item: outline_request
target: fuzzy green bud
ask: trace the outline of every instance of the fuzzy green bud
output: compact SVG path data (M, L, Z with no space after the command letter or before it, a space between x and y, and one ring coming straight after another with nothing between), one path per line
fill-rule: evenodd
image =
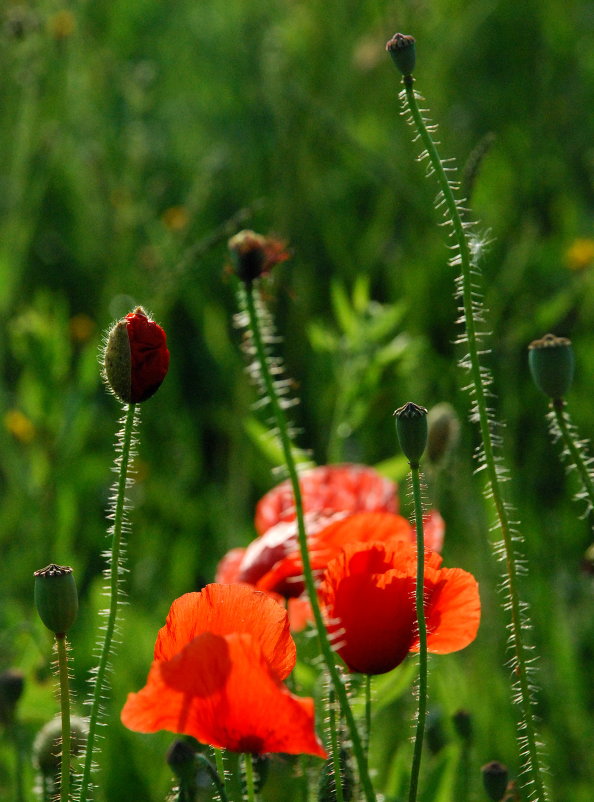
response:
M391 56L394 63L400 72L405 76L410 76L415 68L416 57L415 40L413 36L397 33L386 43L386 50Z
M24 676L20 671L9 669L0 673L0 724L9 725L14 721L15 713L18 702L23 692L24 686Z
M505 765L497 761L493 761L481 767L484 787L488 797L493 802L500 802L503 798L506 792L508 785L508 770Z
M61 717L57 716L42 727L37 734L33 742L32 755L34 764L44 776L50 779L57 780L61 767L61 759L62 725ZM88 733L88 726L84 718L77 716L71 716L70 720L71 738L71 754L74 758L83 752Z
M45 626L58 636L63 636L72 626L76 618L78 610L78 603L77 588L71 567L51 564L44 568L34 572L35 581L34 592L35 603L39 615Z
M397 434L401 449L409 461L411 468L418 468L420 459L426 447L428 438L427 409L411 402L407 403L395 411Z
M536 386L546 395L555 401L563 398L570 388L573 380L575 361L571 341L563 337L557 337L552 334L546 334L545 336L530 343L529 347L529 367Z
M197 774L196 752L190 743L182 739L178 739L173 742L167 752L166 760L172 771L175 775L181 785L185 788L189 786L195 786Z

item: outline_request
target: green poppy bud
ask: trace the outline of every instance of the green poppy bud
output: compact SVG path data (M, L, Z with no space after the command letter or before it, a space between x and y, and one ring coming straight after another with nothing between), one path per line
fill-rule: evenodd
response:
M505 765L497 761L493 761L481 767L484 787L488 797L493 802L500 802L505 795L508 784L508 770Z
M563 337L557 337L552 334L546 334L545 336L530 343L529 347L529 367L536 386L546 395L555 400L562 399L570 388L573 380L574 370L574 356L571 341Z
M62 718L58 716L45 724L37 734L34 740L32 750L33 763L43 776L57 783L61 767ZM78 716L71 716L70 720L71 738L71 754L74 758L82 753L87 740L88 728L86 720Z
M44 568L34 572L35 579L34 594L35 602L38 613L45 626L58 636L63 636L72 626L76 618L78 610L78 603L77 588L71 567L51 564Z
M428 434L427 409L411 402L407 403L395 411L397 434L401 449L409 461L411 468L418 468L420 459L426 447Z
M436 405L429 410L428 417L428 429L427 458L432 465L438 466L445 460L458 441L460 426L458 417L453 407L448 403L444 402Z
M461 709L452 716L452 721L456 732L461 739L469 743L471 742L473 733L472 728L472 719L471 715L468 711Z
M405 76L411 75L414 69L416 60L415 40L413 36L397 33L386 43L386 49L390 54L394 63L401 73Z

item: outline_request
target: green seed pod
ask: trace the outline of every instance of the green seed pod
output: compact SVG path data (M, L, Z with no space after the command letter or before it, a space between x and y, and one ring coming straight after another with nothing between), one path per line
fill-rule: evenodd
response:
M9 669L0 674L0 724L9 725L14 721L16 708L24 688L24 676L20 671Z
M508 785L508 770L505 765L497 761L493 761L481 767L484 787L488 797L493 802L500 802L503 798L506 792Z
M416 55L415 40L413 36L397 33L386 43L386 49L390 54L394 63L400 72L405 76L411 75L415 67Z
M409 461L411 468L418 468L420 459L426 447L428 434L427 409L411 402L407 403L395 411L397 434L401 449Z
M78 610L78 601L76 584L71 567L51 564L44 568L34 572L35 579L34 594L35 602L38 613L45 626L58 636L63 636L72 626L76 618Z
M552 334L546 334L545 336L530 343L529 347L529 367L536 386L546 395L555 400L560 400L565 396L572 384L574 372L574 356L571 341L563 337L557 337Z
M37 734L34 740L32 750L33 763L43 776L57 784L61 767L61 750L62 728L61 716L57 716L42 727ZM78 716L71 716L70 720L71 738L71 755L75 757L81 754L85 746L88 733L88 726L85 719Z
M444 718L443 713L440 708L432 708L427 715L426 734L426 742L429 749L432 754L436 755L447 745L448 739L447 734L444 728Z

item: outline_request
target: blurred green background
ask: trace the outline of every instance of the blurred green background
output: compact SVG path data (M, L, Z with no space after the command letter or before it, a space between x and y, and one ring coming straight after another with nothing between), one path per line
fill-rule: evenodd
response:
M0 9L0 505L0 670L19 667L26 675L19 736L25 752L38 728L57 711L50 668L52 643L32 609L32 572L51 561L74 566L82 608L71 637L76 709L81 712L100 608L106 523L118 405L101 385L97 353L110 321L143 303L169 332L171 371L159 393L142 408L129 556L128 598L114 670L98 800L162 800L171 782L163 757L170 735L141 736L124 730L117 717L127 693L143 685L157 632L173 599L211 579L224 552L253 538L253 504L277 480L257 430L258 419L232 319L236 306L234 279L226 270L226 237L245 226L288 239L294 255L262 288L284 340L279 347L302 403L294 412L299 444L318 462L352 460L375 464L398 476L392 410L409 399L430 407L448 400L461 420L460 444L444 470L428 477L428 495L447 520L444 562L471 570L480 580L485 614L478 641L462 654L432 659L432 715L444 718L447 744L424 762L426 802L462 798L455 786L460 746L449 721L461 707L472 713L474 730L468 799L482 800L479 766L497 758L519 773L505 656L505 628L489 531L491 512L472 467L478 434L466 421L469 403L458 364L455 283L433 201L436 186L425 178L398 103L399 79L383 46L396 29L417 36L417 85L440 128L442 155L465 165L478 148L485 151L472 185L472 206L490 242L483 264L498 417L506 422L503 447L513 475L508 494L519 510L530 569L522 589L532 608L539 667L538 706L555 799L592 802L594 579L584 562L592 527L547 433L547 402L532 386L526 370L526 345L549 330L573 338L578 366L569 409L583 437L591 437L594 370L594 3L582 1L443 0L382 3L377 0L263 0L4 2ZM396 691L377 713L373 745L378 790L398 799L408 764L414 698L396 670ZM0 742L0 798L13 799L14 754L6 732ZM267 799L287 798L287 766L276 760ZM31 788L34 773L26 757L25 786Z

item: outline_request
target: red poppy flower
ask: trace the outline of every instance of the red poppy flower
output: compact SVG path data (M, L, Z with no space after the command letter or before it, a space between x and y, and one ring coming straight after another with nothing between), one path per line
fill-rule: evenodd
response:
M416 549L407 543L350 543L328 566L319 590L327 622L328 630L337 651L351 671L369 674L380 674L391 670L401 663L409 652L419 649L415 603L416 565ZM480 619L480 602L476 580L462 569L440 569L441 557L432 551L425 554L425 574L424 589L428 652L447 653L462 649L475 639Z
M282 683L296 664L296 650L290 634L286 611L270 597L247 586L211 584L200 593L186 594L173 603L165 625L158 634L153 661L145 687L140 692L130 694L121 714L122 721L128 728L142 732L153 732L164 729L177 733L191 735L202 742L234 751L258 754L269 752L306 753L326 757L326 753L315 735L313 699L293 696Z
M317 521L313 530L308 528L308 546L312 570L319 571L324 570L329 561L339 554L345 544L359 542L397 542L416 543L416 533L408 520L397 514L386 512L360 512L333 520L325 518ZM288 524L279 524L257 539L247 548L240 565L238 579L255 585L258 589L279 593L288 598L298 596L303 592L302 563L297 541L296 524L292 522ZM441 548L444 528L443 520L437 511L433 511L425 518L425 543L427 548L437 550ZM277 537L284 533L284 540L279 544Z
M104 370L107 383L116 396L126 403L136 404L144 401L151 397L160 386L168 371L170 357L164 330L150 318L141 306L113 326L108 336L104 357Z
M302 499L305 513L313 512L327 516L337 512L378 511L398 512L397 487L395 483L383 477L373 469L363 465L349 464L321 466L302 472L299 477ZM267 493L259 502L256 509L255 524L258 533L262 534L280 521L290 521L295 519L295 511L294 498L290 482L286 480Z

